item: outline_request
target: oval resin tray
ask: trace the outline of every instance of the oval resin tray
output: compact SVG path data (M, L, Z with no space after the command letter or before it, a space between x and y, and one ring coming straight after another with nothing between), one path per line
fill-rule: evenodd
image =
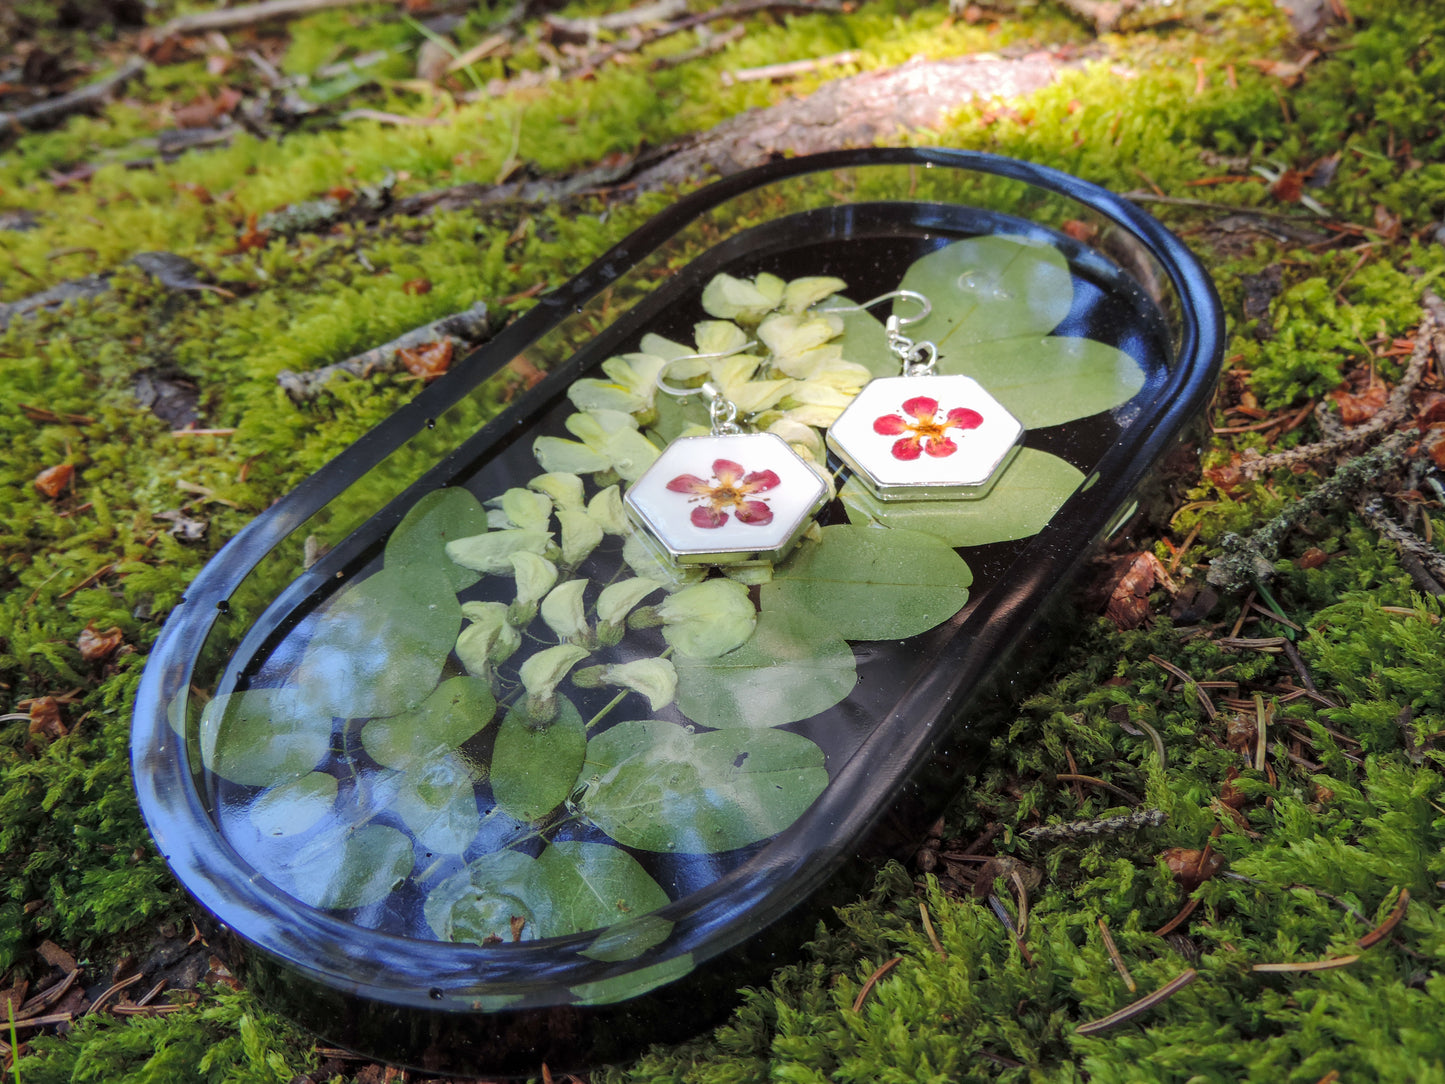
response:
M171 869L230 939L251 984L331 1041L423 1068L496 1073L586 1065L697 1029L802 933L786 917L809 919L882 816L905 806L935 815L968 770L969 723L984 689L1097 541L1116 526L1213 390L1222 321L1208 278L1178 241L1126 201L1060 173L982 154L873 149L786 161L725 180L684 199L537 306L241 532L205 569L167 623L146 671L135 713L133 764L143 812ZM939 383L874 384L837 437L854 449L840 460L823 434L869 381L901 373L884 328L891 304L905 323L920 312L907 297L861 309L858 304L902 288L926 296L932 312L902 331L937 346ZM639 477L669 448L645 500L725 564L673 564L624 507ZM704 379L735 405L746 428L774 434L737 463L708 442ZM780 560L740 559L787 509L794 483L807 490L797 531L779 519ZM874 456L904 483L871 490L853 476L854 458ZM956 463L968 488L918 500L906 479L950 477ZM804 514L820 481L827 497L817 515Z

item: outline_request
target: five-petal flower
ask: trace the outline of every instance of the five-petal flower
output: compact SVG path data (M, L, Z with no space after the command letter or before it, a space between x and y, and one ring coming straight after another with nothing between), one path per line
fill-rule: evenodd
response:
M693 509L690 519L694 526L706 529L718 528L728 521L730 508L740 524L764 526L772 521L773 513L764 499L755 499L753 495L771 490L780 484L780 477L772 469L745 473L745 468L734 461L720 458L712 463L712 477L706 480L692 474L681 474L666 484L668 491L691 494L698 506Z
M960 407L952 409L940 419L938 401L925 395L905 400L901 408L906 417L896 414L882 415L873 422L873 430L880 435L901 435L900 439L894 443L891 450L894 457L901 460L916 460L922 452L936 458L948 457L959 449L956 442L946 434L949 429L967 430L979 427L983 422L983 416L972 409Z

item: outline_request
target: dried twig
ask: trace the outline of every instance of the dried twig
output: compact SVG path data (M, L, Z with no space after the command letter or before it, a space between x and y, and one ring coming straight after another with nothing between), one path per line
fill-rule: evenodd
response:
M1157 655L1151 653L1148 660L1159 666L1184 683L1194 686L1197 698L1209 719L1213 722L1217 717L1217 709L1206 691L1194 678L1177 666Z
M654 0L628 9L591 18L571 18L558 15L547 15L542 22L555 38L582 42L595 40L600 33L632 29L649 24L666 23L688 15L687 0Z
M319 369L301 373L285 370L278 374L277 381L297 404L314 398L331 378L341 372L361 379L373 373L390 371L396 367L398 352L431 342L450 340L459 345L469 347L485 337L489 328L486 303L478 301L470 309L443 318L413 330L387 343L363 352L345 360Z
M1105 919L1101 916L1096 920L1105 947L1117 971L1125 983L1128 990L1131 994L1136 992L1138 986L1129 971L1114 941Z
M1076 773L1058 773L1055 777L1057 781L1085 783L1111 791L1132 804L1138 805L1140 800L1121 788L1097 777Z
M1168 816L1162 809L1152 808L1139 810L1120 816L1082 820L1060 824L1041 825L1028 829L1021 834L1031 842L1044 843L1078 840L1094 836L1118 834L1122 832L1160 826L1166 822Z
M114 93L145 70L148 61L141 57L132 57L116 71L98 80L63 95L34 104L13 112L0 111L0 143L8 136L17 135L25 131L50 127L75 114L96 108L108 102Z
M922 924L931 944L940 957L947 959L947 953L944 949L931 921L925 902L919 900L919 907Z
M1076 1034L1083 1035L1096 1034L1128 1021L1157 1006L1193 982L1198 978L1198 973L1192 968L1186 970L1167 984L1149 995L1102 1019L1082 1024L1076 1028Z
M162 41L175 37L238 29L272 21L298 18L320 11L341 7L357 6L374 0L266 0L260 3L202 11L178 17L164 24L155 34L155 40Z
M1445 595L1445 555L1435 549L1389 514L1384 498L1379 493L1367 493L1355 509L1371 528L1394 543L1401 553L1402 561L1423 593L1439 596Z
M852 1008L854 1012L859 1012L867 997L879 980L901 961L902 957L894 957L877 968L868 978L855 999Z
M781 63L721 73L721 85L728 86L744 82L781 80L815 72L825 67L838 66L855 63L862 55L853 49L828 56L811 59Z

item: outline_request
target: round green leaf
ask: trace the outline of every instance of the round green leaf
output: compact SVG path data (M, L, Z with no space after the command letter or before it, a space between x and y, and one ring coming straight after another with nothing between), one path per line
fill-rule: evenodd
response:
M475 774L466 759L457 755L443 755L418 764L400 775L391 807L413 833L420 844L432 853L458 854L465 850L480 829L480 817L474 786Z
M884 323L868 311L848 311L856 303L845 297L835 296L827 299L818 307L823 310L839 309L838 315L843 321L843 335L835 341L841 347L843 359L864 366L875 377L897 376L902 369L898 357L890 351Z
M283 784L269 788L257 796L249 810L250 821L262 836L276 838L300 834L315 826L334 806L338 791L338 783L335 777L321 772L313 772Z
M631 855L618 848L602 844L579 842L555 842L545 849L536 864L536 887L540 897L546 900L546 911L537 915L542 937L551 937L607 927L626 920L640 917L669 903L668 895Z
M564 697L557 696L557 717L544 729L536 729L529 722L525 712L513 708L502 721L495 741L490 769L491 786L497 806L517 820L530 821L542 817L564 801L573 789L585 755L586 745L585 726L575 706Z
M383 825L370 824L354 831L344 826L328 832L302 849L290 866L290 892L309 906L325 909L339 909L363 906L380 901L400 886L410 874L415 862L411 840L398 829Z
M450 752L484 728L494 718L496 702L488 683L470 677L452 677L441 683L416 710L394 717L370 720L361 731L362 744L369 756L386 767L403 770Z
M763 610L751 639L741 647L722 656L702 659L679 657L674 660L678 678L677 706L690 720L711 728L772 727L810 717L843 700L858 681L852 648L829 628L807 615Z
M446 559L445 546L450 541L483 533L487 530L486 514L476 497L462 487L448 487L428 493L415 503L390 536L385 548L384 563L389 570L422 567L439 567L446 571L454 592L474 584L480 577L472 570L461 567Z
M304 776L318 766L330 748L334 713L327 704L316 705L313 690L289 686L221 695L208 702L200 719L200 741L203 766L218 776L243 785L272 786Z
M342 717L391 716L421 702L435 688L461 625L461 610L443 562L398 569L385 569L343 590L321 614L297 673L297 683L330 714Z
M955 242L916 261L905 273L900 288L922 293L933 304L930 316L902 330L914 341L932 341L942 353L950 353L968 344L1050 333L1071 310L1074 294L1071 274L1065 256L1052 244L1011 235L986 235ZM900 301L897 314L905 318L915 315L918 306Z
M883 530L849 525L824 526L820 542L804 542L792 558L777 568L773 580L761 588L762 610L795 613L809 618L816 635L831 635L850 640L901 639L923 632L954 616L966 603L972 573L951 547L934 536L911 530Z
M721 730L696 734L671 723L652 721L622 722L589 741L584 774L595 779L582 803L583 813L622 845L653 851L709 854L733 849L771 837L791 825L828 785L822 749L805 737L780 730L758 729Z
M843 486L840 495L851 523L859 525L873 524L931 534L950 547L972 546L1024 538L1037 534L1081 483L1084 475L1067 462L1047 452L1022 447L987 496L973 501L877 501L852 479Z
M937 372L972 376L1028 429L1059 424L1114 408L1132 398L1144 386L1144 370L1129 354L1087 337L1029 336L951 348L940 356Z
M504 850L481 856L460 872L445 880L429 893L423 907L424 917L435 934L443 941L483 943L491 938L512 941L512 918L522 918L524 937L538 937L531 901L536 897L536 860L517 852Z
M644 952L665 940L676 924L655 914L648 914L636 919L623 922L603 930L587 948L580 950L580 954L591 959L607 962L618 962L637 958Z
M620 975L589 983L575 985L569 988L579 1004L590 1005L611 1004L636 997L667 983L675 981L691 972L695 966L691 952Z

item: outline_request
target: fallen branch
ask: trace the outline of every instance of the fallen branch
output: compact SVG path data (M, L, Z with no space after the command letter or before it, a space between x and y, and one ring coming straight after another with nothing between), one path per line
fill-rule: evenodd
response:
M364 378L375 373L388 372L397 368L399 352L430 343L446 340L459 347L469 348L485 338L489 330L487 303L479 301L468 310L447 316L406 333L396 339L342 361L314 370L301 373L285 370L278 374L277 381L295 403L301 403L316 397L331 378L342 373L358 378Z
M1209 583L1226 591L1240 591L1254 581L1267 582L1274 577L1273 561L1284 538L1296 524L1312 514L1343 502L1399 466L1404 448L1415 441L1419 434L1414 429L1394 434L1369 451L1342 463L1331 476L1248 536L1228 533L1219 541L1223 554L1212 562L1207 577Z
M1240 463L1240 470L1246 477L1257 477L1272 470L1322 460L1361 443L1398 425L1408 415L1411 397L1426 373L1432 352L1438 357L1445 357L1445 331L1445 303L1427 290L1422 299L1426 312L1417 332L1414 350L1405 372L1385 403L1372 417L1357 426L1345 427L1325 411L1317 410L1317 417L1331 419L1323 426L1327 434L1324 440L1268 456L1260 456L1253 450L1245 452Z
M92 110L106 104L114 93L145 70L148 61L141 57L132 57L121 68L101 79L60 96L11 112L0 111L0 138L19 135L26 131L49 128L75 114Z

